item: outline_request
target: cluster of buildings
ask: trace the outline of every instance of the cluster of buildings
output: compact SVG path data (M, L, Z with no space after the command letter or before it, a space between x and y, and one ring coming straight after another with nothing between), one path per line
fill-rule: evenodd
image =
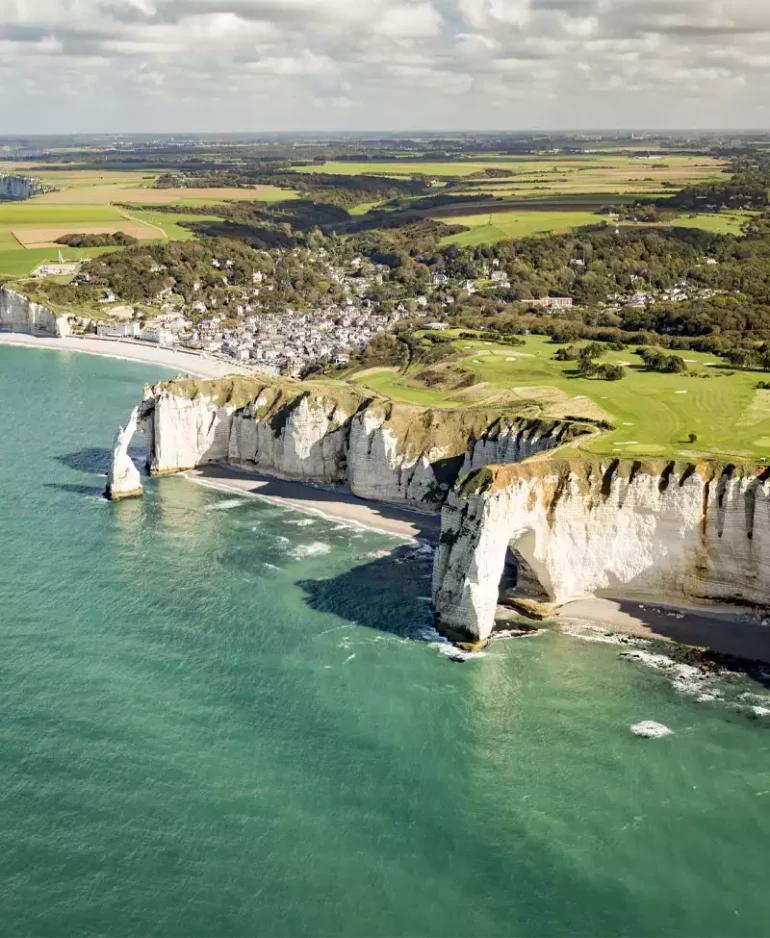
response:
M98 303L110 319L96 323L96 333L102 338L143 341L166 347L181 347L224 359L233 359L262 373L296 375L312 363L347 365L351 352L364 347L377 335L419 315L428 318L436 307L425 295L416 296L394 307L372 298L387 275L387 269L355 257L344 270L330 264L324 250L316 256L325 277L343 286L336 294L343 297L333 305L318 304L305 311L289 308L275 311L276 304L265 299L275 288L272 278L255 271L250 285L237 287L229 283L226 269L232 262L214 259L211 264L221 271L226 297L214 302L198 282L190 283L187 300L172 288L165 290L154 299L151 314L146 307L141 314L130 306L120 305L117 296L107 289ZM447 308L457 300L452 294L458 287L470 294L476 293L479 282L470 279L458 284L442 271L434 272L432 286ZM509 276L494 259L481 278L493 287L509 287ZM521 302L529 306L552 308L573 306L572 297L548 297ZM430 322L425 328L446 328L444 323Z
M646 308L657 302L677 303L697 299L708 299L723 291L705 288L682 279L670 289L655 292L635 290L634 292L623 295L614 295L609 298L609 306L614 309L625 308Z
M282 313L247 315L236 329L224 329L219 316L202 320L187 339L187 344L201 348L211 354L232 357L263 372L297 374L311 362L347 364L350 350L364 347L379 333L391 328L411 314L403 307L386 314L367 299L358 304L349 299L344 305L319 308L305 312L288 309Z
M134 316L130 306L110 309L111 315L119 311L122 319L96 323L97 334L104 338L145 341L165 347L182 347L252 366L256 372L298 374L312 362L347 365L350 351L364 347L378 334L415 315L402 304L392 311L385 311L370 299L347 298L342 304L315 308L305 312L289 309L279 313L258 312L251 303L228 311L201 316L206 307L197 300L189 309L169 306L156 317L143 323Z

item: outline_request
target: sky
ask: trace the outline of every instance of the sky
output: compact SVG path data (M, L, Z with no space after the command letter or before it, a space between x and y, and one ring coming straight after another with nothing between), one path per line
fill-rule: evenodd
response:
M0 135L47 133L223 133L227 132L614 129L770 129L770 0L0 0Z

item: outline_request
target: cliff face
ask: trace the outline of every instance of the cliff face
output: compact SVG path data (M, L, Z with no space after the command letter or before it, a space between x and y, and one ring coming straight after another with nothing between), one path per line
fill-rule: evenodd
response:
M438 510L464 468L473 466L491 449L500 458L521 459L556 446L573 433L586 432L571 424L519 419L502 420L491 411L435 411L383 401L346 386L336 388L252 378L235 378L216 381L176 381L150 387L140 409L139 424L147 440L149 466L152 474L163 475L213 463L228 463L292 479L349 484L353 492L363 498L409 505L427 510Z
M128 454L128 447L137 429L139 416L139 407L133 409L127 428L119 428L115 440L106 494L109 499L114 501L141 496L143 490L140 473Z
M560 604L601 592L617 598L649 597L730 602L762 607L770 604L770 472L757 473L731 467L583 462L538 462L520 466L486 467L468 478L450 496L443 510L441 539L435 562L434 599L439 622L445 629L483 640L493 629L499 586L509 545L527 563L553 602Z
M69 334L67 317L59 317L51 310L6 287L0 287L0 331L8 331L24 333L34 335L47 335L59 337Z
M179 380L152 386L116 441L110 484L111 497L139 496L142 484L126 452L136 427L145 433L150 470L159 476L213 463L228 463L292 479L348 484L359 497L443 512L441 537L436 556L433 588L438 624L447 633L477 640L487 638L493 629L500 586L510 549L556 604L600 593L618 598L718 601L757 607L770 606L770 469L761 472L714 465L526 460L588 430L581 425L502 417L482 410L430 410L373 398L356 389L246 377L207 381ZM507 465L487 465L490 458Z
M41 193L46 190L40 178L9 174L0 174L0 200L24 200Z

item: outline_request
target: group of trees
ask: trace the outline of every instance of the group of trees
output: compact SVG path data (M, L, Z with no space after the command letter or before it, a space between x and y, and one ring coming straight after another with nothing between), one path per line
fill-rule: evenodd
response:
M688 369L686 363L680 356L674 355L667 355L658 348L644 348L636 350L636 354L640 356L644 364L645 370L664 373L679 374L686 373Z
M641 201L631 204L608 204L599 208L596 215L605 215L612 214L617 216L618 220L645 223L669 224L678 216L682 211L678 209L665 208L666 203L660 206L648 201Z
M571 345L558 351L554 357L557 361L575 361L577 365L577 374L586 378L598 378L611 381L621 380L627 373L622 365L614 363L600 363L599 360L608 352L608 346L596 342L592 342L582 347Z
M128 247L139 243L138 239L121 231L113 233L72 233L63 235L56 239L55 243L69 246L75 248L93 248L113 246Z

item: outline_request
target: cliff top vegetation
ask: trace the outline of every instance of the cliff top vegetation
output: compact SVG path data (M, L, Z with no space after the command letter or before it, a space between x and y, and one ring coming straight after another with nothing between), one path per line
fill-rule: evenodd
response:
M452 330L445 337L455 356L445 364L429 369L431 382L425 382L426 369L419 364L404 370L394 366L368 369L350 379L378 394L424 406L447 408L516 404L545 419L574 417L594 422L602 432L573 444L570 450L575 456L639 457L757 461L770 456L770 391L757 387L763 371L732 365L726 359L708 353L667 351L663 358L677 357L680 369L653 371L633 346L615 348L609 343L599 343L598 363L617 365L624 371L621 380L611 381L581 373L579 356L563 358L559 353L571 348L584 349L588 343L559 344L544 336L525 336L520 345L503 344L481 332L474 337L465 330ZM457 374L471 374L475 380L469 387L458 389L452 378Z

